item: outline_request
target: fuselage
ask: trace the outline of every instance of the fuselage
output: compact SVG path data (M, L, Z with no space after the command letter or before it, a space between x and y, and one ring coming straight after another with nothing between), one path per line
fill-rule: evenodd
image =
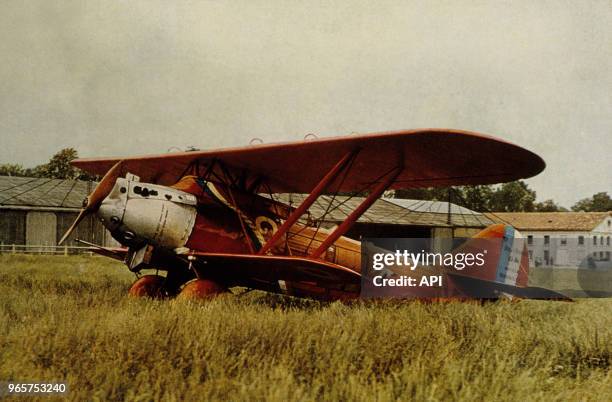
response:
M213 253L257 254L292 211L289 206L258 194L245 193L222 184L205 181L194 176L186 176L173 186L163 186L155 184L143 183L128 174L128 178L118 178L113 189L100 206L97 212L100 219L118 242L132 249L139 249L148 245L169 253L185 254L190 250ZM329 234L329 230L297 222L265 253L271 255L309 256ZM360 242L341 236L320 258L333 263L359 271L361 262L361 249ZM162 269L169 267L156 267Z

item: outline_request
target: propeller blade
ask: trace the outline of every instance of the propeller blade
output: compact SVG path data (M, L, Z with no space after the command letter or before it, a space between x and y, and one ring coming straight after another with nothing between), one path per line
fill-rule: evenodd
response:
M58 243L58 246L62 244L70 235L81 221L85 218L88 213L88 211L84 208L82 209L81 209L76 219L75 220L66 232L62 237Z
M121 170L122 161L119 161L106 173L91 194L89 194L84 203L84 208L79 213L79 214L67 231L62 237L58 243L59 246L67 239L77 226L88 214L96 211L102 202L108 195L111 192L117 178L121 175L122 169Z
M91 194L87 198L87 202L84 208L89 212L96 210L102 202L108 195L111 191L115 184L116 179L121 175L121 169L122 161L119 161L107 172Z

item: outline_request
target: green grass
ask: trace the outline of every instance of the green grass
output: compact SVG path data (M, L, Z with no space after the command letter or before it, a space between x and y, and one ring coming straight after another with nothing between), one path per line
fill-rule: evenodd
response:
M425 304L416 302L390 303L324 304L253 292L241 297L228 296L204 303L128 299L126 293L133 276L120 264L98 257L50 257L0 256L0 380L57 380L69 382L69 398L75 400L289 400L493 400L509 401L548 400L567 401L612 399L612 299L584 299L573 303L533 301L514 303L491 303L484 306L463 303Z

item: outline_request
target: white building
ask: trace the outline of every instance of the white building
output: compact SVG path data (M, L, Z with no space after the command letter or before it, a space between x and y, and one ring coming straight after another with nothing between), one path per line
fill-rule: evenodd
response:
M497 222L510 224L520 231L527 241L531 265L538 266L593 267L611 266L612 239L612 212L608 212L544 212L522 213L492 213L486 214L489 218Z

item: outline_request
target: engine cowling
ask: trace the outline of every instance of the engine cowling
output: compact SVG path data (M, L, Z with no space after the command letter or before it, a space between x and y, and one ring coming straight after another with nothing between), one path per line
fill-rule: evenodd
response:
M139 247L145 244L150 244L160 247L174 249L185 246L193 228L197 214L197 200L194 195L169 187L147 183L143 183L125 178L118 178L112 190L99 207L97 214L102 222L109 230L115 239L121 243L130 247Z

